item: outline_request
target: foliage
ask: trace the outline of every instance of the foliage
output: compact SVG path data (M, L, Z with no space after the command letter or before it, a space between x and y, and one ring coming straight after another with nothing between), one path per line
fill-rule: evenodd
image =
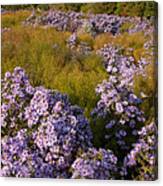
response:
M156 2L132 2L128 3L66 4L48 5L3 6L2 15L2 102L1 109L2 135L2 176L31 177L72 178L99 179L122 179L145 180L155 180L157 176L157 63L156 49L157 42L154 38L155 25L153 20L157 18L155 14ZM155 15L154 19L149 17ZM78 12L82 10L86 13Z
M126 16L143 16L148 17L153 16L155 15L155 11L157 7L157 3L153 1L149 2L145 2L141 1L143 2L123 2L95 3L80 3L72 4L74 3L52 4L46 4L36 5L38 4L32 5L3 5L2 8L4 8L6 10L14 10L27 9L31 9L31 7L39 8L43 10L46 10L51 8L56 9L63 11L82 11L86 13L96 13L94 14L103 13L114 14Z

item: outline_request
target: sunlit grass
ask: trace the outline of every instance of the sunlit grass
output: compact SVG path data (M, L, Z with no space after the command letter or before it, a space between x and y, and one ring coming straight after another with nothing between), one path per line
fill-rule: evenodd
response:
M26 10L19 10L21 11L9 12L5 13L1 15L1 24L2 28L7 27L12 27L17 26L17 25L22 23L22 21L24 21L31 13L30 11Z
M147 39L143 32L139 32L131 34L124 32L126 33L123 33L117 36L116 37L111 34L106 33L100 34L95 38L94 44L94 48L97 49L101 48L104 44L108 44L109 43L114 45L118 45L123 47L126 48L131 48L131 47L135 49L142 48L144 44Z
M69 95L72 102L79 105L83 108L85 108L86 115L88 115L95 105L98 98L95 93L95 86L108 76L102 64L102 59L98 56L94 54L84 56L79 53L70 50L66 45L66 41L70 34L71 33L65 32L58 32L51 28L44 29L44 28L39 27L36 28L19 26L12 29L11 31L3 33L2 40L2 75L7 71L12 71L16 66L20 66L24 68L29 76L31 83L35 86L43 85L47 88L53 89L57 89L60 91Z

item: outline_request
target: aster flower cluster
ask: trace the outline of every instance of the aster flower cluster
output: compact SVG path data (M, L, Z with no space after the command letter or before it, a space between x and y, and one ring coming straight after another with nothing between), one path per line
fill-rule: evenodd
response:
M69 167L73 160L74 156L76 152L79 148L83 149L83 150L90 146L91 146L91 142L92 134L87 120L83 116L82 110L76 106L70 106L68 102L65 101L65 104L62 99L57 100L58 98L58 94L53 97L50 96L52 102L51 103L53 106L49 112L45 111L46 117L44 114L39 117L39 123L41 123L37 131L33 132L33 137L36 144L39 149L41 154L47 153L45 157L45 160L52 164L59 170L63 170Z
M17 135L13 137L9 137L7 136L3 137L1 142L2 144L2 151L1 162L3 166L2 165L1 174L3 176L10 176L15 175L21 177L29 177L32 171L32 163L30 167L30 165L31 153L30 155L29 150L27 146L28 138L26 134L27 130L25 129L20 129L22 130L18 131ZM29 161L26 160L29 159Z
M95 15L90 15L90 20L89 20L90 22L98 32L99 33L103 33L107 32L108 34L108 32L113 34L114 35L118 33L121 25L122 25L122 24L124 20L119 16L103 14L99 14Z
M73 32L77 30L78 27L82 25L82 18L83 14L82 13L72 12L74 11L68 12L64 12L55 10L51 10L49 11L44 13L44 15L37 17L34 18L36 19L32 19L32 21L27 18L27 19L24 23L24 24L29 25L40 25L38 24L44 25L55 28L59 31L69 31Z
M101 149L98 150L94 148L89 148L87 152L83 153L76 159L72 165L73 175L72 173L72 178L78 178L97 179L114 179L114 176L117 171L117 158L113 153L113 152L109 150Z
M82 23L81 28L77 29L80 31L78 32L84 33L88 33L93 36L96 36L97 32L95 25L96 24L92 21L89 20L91 19L83 19Z
M146 34L152 33L151 32L153 27L152 26L153 22L152 20L148 20L145 18L141 19L138 17L127 17L114 15L102 14L85 14L81 12L75 12L71 11L67 12L63 12L58 10L49 10L42 15L40 16L33 15L28 18L24 22L25 25L42 25L55 28L59 31L67 31L74 32L78 30L83 30L87 32L92 34L94 37L96 34L103 33L111 33L114 35L118 34L121 32L120 28L124 23L128 23L132 25L131 26L125 30L123 31L125 31L132 34L132 33L139 32L146 30Z
M102 14L96 15L90 14L92 15L87 15L88 18L84 18L84 14L71 11L72 12L65 12L54 10L50 10L44 15L37 17L34 18L36 19L28 19L23 23L27 25L31 24L34 25L40 24L48 26L53 27L60 31L70 31L72 32L77 31L78 28L82 28L87 32L93 32L93 31L98 33L109 32L113 34L115 34L118 32L121 25L123 21L124 20L120 18L122 17L112 15Z
M139 137L136 143L134 145L133 143L133 148L124 159L123 167L122 170L121 174L125 176L128 176L128 172L130 172L132 177L132 179L145 180L154 180L157 174L157 127L154 121L151 122L151 123L143 127L142 128L138 133Z
M78 106L71 105L66 95L63 95L56 91L48 90L42 87L33 88L30 84L22 68L16 67L11 75L8 71L2 81L2 157L2 175L5 176L30 177L62 177L66 178L70 176L69 169L73 161L75 160L77 151L80 149L84 151L93 145L91 143L92 135L89 124L86 118L84 117L83 112Z
M74 33L72 34L71 34L67 41L67 44L69 48L74 49L77 45L77 35L78 34Z
M25 74L24 70L18 67L17 66L12 74L10 72L6 72L4 79L2 79L2 86L1 97L2 101L1 110L1 119L2 133L2 137L4 131L8 131L9 132L13 127L15 130L19 129L20 125L25 122L24 113L25 109L24 111L26 105L30 100L35 91L33 87L31 86L27 77Z
M147 65L147 63L144 64L140 62L136 65L132 56L124 56L119 53L119 49L115 47L109 45L105 45L103 48L96 52L99 53L104 59L104 64L109 76L108 80L105 80L100 84L96 87L96 93L100 95L100 99L97 104L96 108L93 110L92 115L95 119L99 117L105 118L106 122L105 127L106 131L105 132L105 140L106 146L112 147L114 149L122 149L123 153L120 154L121 158L125 156L125 155L131 147L132 143L136 140L138 135L136 130L140 129L145 120L144 114L140 107L142 100L135 95L133 91L133 82L135 74L143 72L143 65ZM132 139L129 142L128 138Z
M122 54L121 55L123 48L115 47L111 45L107 44L105 44L104 47L97 51L97 54L101 55L103 57L106 70L108 73L110 77L110 79L109 79L111 82L116 84L116 86L121 87L128 86L127 88L131 89L133 86L134 80L134 76L142 74L141 75L145 76L145 66L149 64L149 62L145 60L147 59L142 58L136 62L134 57L132 56L126 56Z
M142 32L146 31L145 34L146 35L152 32L153 31L153 27L152 24L154 23L152 19L150 19L150 20L144 17L143 18L137 17L123 17L122 19L124 24L125 23L129 23L131 24L130 27L125 30L122 30L128 32L130 34L138 32Z
M2 153L1 160L2 166L1 171L1 175L11 177L11 176L22 177L48 177L53 178L58 176L62 173L58 172L55 176L55 172L54 166L50 165L49 163L44 161L43 157L40 156L40 152L36 148L33 144L32 146L33 139L31 138L29 133L27 129L20 129L14 137L6 136L2 138Z
M146 59L142 58L136 63L134 58L131 56L126 56L122 55L121 49L114 47L110 45L106 45L101 49L96 52L103 57L104 61L104 65L108 74L108 80L105 80L100 84L96 87L96 93L100 95L100 99L97 104L96 108L93 110L92 115L95 120L100 117L105 119L105 145L106 149L108 146L114 151L118 158L118 165L120 174L118 178L122 179L155 180L157 173L157 133L156 124L153 122L147 126L145 125L146 119L143 112L140 107L142 100L135 95L133 90L134 80L134 76L139 75L146 77L145 70L146 66L150 63L146 61ZM121 153L119 153L119 149L122 149Z

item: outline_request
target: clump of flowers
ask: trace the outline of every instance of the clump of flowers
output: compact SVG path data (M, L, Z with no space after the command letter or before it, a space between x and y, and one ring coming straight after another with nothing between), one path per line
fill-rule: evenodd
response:
M62 177L66 178L70 176L69 169L73 161L75 160L78 149L85 151L88 148L92 146L91 142L92 136L91 130L88 122L84 116L82 111L78 106L72 105L69 101L67 96L63 95L56 91L46 89L42 87L37 87L35 88L31 86L22 68L17 67L12 74L7 72L4 79L2 82L2 135L2 175L5 176L30 177ZM13 126L15 131L13 133ZM6 106L6 110L3 108Z
M93 26L97 33L107 33L105 32L112 33L114 35L119 33L120 29L120 27L125 20L123 17L118 16L114 15L101 14L93 15L94 14L90 15L90 19L89 20L90 22Z
M71 47L69 48L74 49L76 47L77 43L77 34L76 33L72 33L74 34L70 35L69 39L68 37L67 43L68 47Z
M11 135L12 135L13 131L13 127L15 132L16 131L23 127L24 124L25 126L25 119L24 114L26 106L29 102L33 95L35 91L35 89L31 86L29 81L23 69L19 67L16 67L13 73L7 72L1 82L2 82L2 86L1 97L2 101L1 110L1 118L2 136L6 134L7 133Z
M127 177L127 176L131 176L132 179L143 180L153 180L156 178L157 172L157 127L155 123L155 122L152 121L149 125L142 127L142 129L138 132L139 136L139 138L135 144L133 144L133 149L131 149L131 150L124 159L124 165L121 174ZM130 173L131 175L128 174Z
M82 153L74 162L72 165L73 175L72 173L72 178L76 178L93 179L112 179L116 178L114 176L117 171L117 159L113 152L109 150L101 149L98 150L94 148L89 148L87 152Z
M96 93L100 95L100 99L97 104L96 108L93 110L92 115L95 119L100 117L105 119L105 133L104 131L105 139L105 143L106 147L109 147L117 152L117 156L120 156L121 161L130 148L131 149L132 145L136 140L138 135L138 131L141 127L145 120L144 114L140 107L142 100L135 95L133 91L133 83L134 75L139 71L140 67L134 64L134 58L132 57L123 56L122 54L119 54L119 49L106 44L98 53L104 57L104 64L109 76L108 80L103 80L103 82L96 87ZM122 153L118 153L118 149L122 149Z
M2 148L2 153L1 160L2 166L1 175L4 176L11 176L28 177L31 175L32 169L32 165L30 161L32 161L32 159L30 151L27 145L28 142L27 129L21 129L17 134L16 136L12 137L6 135L6 136L2 138L1 144Z
M134 80L135 75L141 75L145 76L146 75L145 70L146 65L150 64L149 63L146 59L142 58L138 61L136 62L134 57L125 55L122 54L123 48L117 47L107 44L105 44L104 47L97 51L97 54L101 55L103 57L106 70L110 76L109 81L119 87L127 87L127 88L133 90ZM132 49L133 48L129 49L132 50Z
M37 17L34 12L23 22L23 24L36 26L37 25L43 25L47 27L53 27L59 31L67 31L74 32L78 30L82 30L83 31L91 34L94 36L100 33L111 33L114 35L120 34L122 31L131 34L136 32L140 32L145 31L145 35L149 35L149 34L153 33L153 21L145 18L141 19L138 17L123 16L103 14L85 14L81 12L76 12L70 11L66 12L57 10L50 10ZM124 29L123 26L127 22L130 26Z
M24 24L27 25L34 25L32 26L41 25L45 25L51 27L53 27L59 31L65 31L67 30L72 32L76 31L78 27L82 25L82 18L83 14L81 13L71 11L67 12L60 11L54 10L49 10L49 11L44 13L43 15L34 17L34 19L30 19L31 16L24 21Z
M145 121L144 113L141 110L139 106L141 102L141 101L133 92L129 91L125 88L118 88L109 82L104 81L98 88L99 94L101 89L101 98L97 104L97 106L92 113L92 114L96 121L96 118L101 117L105 119L105 143L106 147L110 146L112 150L113 148L117 154L117 156L124 156L127 151L131 148L132 143L134 143L137 138L138 134L137 132ZM118 149L122 149L122 153L119 153Z

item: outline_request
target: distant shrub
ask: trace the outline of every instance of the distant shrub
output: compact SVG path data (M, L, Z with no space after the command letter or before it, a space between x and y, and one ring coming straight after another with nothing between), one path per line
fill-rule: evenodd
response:
M157 10L156 12L157 6L158 5L154 2L145 2L146 6L146 7L144 11L144 16L147 17L154 16L158 16L156 14Z
M30 10L34 8L36 8L34 9L38 8L42 10L47 10L51 7L50 6L49 4L23 4L25 5L21 4L23 5L2 5L2 8L5 10L11 11L26 10Z
M61 4L53 4L49 5L50 7L50 8L59 10L64 11L78 11L76 12L80 11L81 4L79 3L73 3L75 4L71 3L63 3Z
M106 14L107 12L106 13L107 9L107 6L106 5L108 4L104 3L87 3L89 4L84 4L81 8L82 11L88 13L92 13L96 14L105 12Z
M143 16L148 17L155 16L155 11L154 11L157 7L157 3L153 1L149 2L145 2L144 1L140 2L122 2L94 3L72 3L52 4L44 4L24 5L3 5L2 8L4 8L6 10L11 10L13 11L23 9L39 8L42 10L47 10L51 8L54 9L56 9L64 11L75 11L79 12L82 11L86 13L92 13L96 14L101 13L114 14L126 16L138 16L142 17Z
M139 17L146 16L144 17L154 16L155 14L155 10L157 7L157 2L156 4L153 0L152 2L121 2L117 3L117 7L114 13L119 14L117 15L130 16L141 16Z
M22 9L20 10L24 9L28 9L32 7L32 5L2 5L1 8L6 10L13 11L19 10Z

